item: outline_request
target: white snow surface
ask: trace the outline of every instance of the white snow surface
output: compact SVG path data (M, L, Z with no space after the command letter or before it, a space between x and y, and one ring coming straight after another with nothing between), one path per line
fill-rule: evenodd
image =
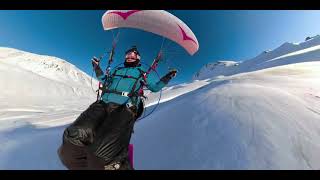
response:
M165 88L162 94L162 100L159 106L150 116L137 122L131 143L134 143L134 163L135 169L320 169L320 37L316 36L309 40L301 43L286 43L275 49L261 54L253 59L241 62L223 61L212 63L201 69L192 82ZM74 66L58 58L37 55L9 48L0 48L0 86L2 90L0 94L0 169L65 169L58 159L56 151L61 142L63 129L70 123L95 100L95 95L92 91L90 84L90 77ZM159 94L150 94L147 104L149 110L153 108L156 103Z

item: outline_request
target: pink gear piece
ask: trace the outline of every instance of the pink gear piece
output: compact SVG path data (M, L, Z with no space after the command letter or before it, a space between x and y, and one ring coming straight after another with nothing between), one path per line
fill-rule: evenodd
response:
M129 144L129 155L128 153L130 163L132 168L133 168L133 163L134 165L133 160L133 144Z

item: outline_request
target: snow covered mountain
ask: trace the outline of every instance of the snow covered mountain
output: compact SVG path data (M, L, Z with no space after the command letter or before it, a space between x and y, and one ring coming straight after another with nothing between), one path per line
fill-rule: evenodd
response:
M286 42L277 48L271 51L269 50L263 52L257 56L252 59L241 62L229 61L220 61L212 63L207 64L198 72L193 76L192 80L201 80L218 76L229 76L235 74L254 71L282 65L291 64L301 62L309 62L317 60L319 58L320 42L320 35L315 36L307 38L304 42L298 43L290 43ZM307 56L304 55L307 54Z
M271 51L266 51L254 58L243 62L222 61L208 64L207 67L202 68L192 82L166 88L163 92L160 106L149 116L136 123L132 141L134 145L134 161L135 169L320 169L320 37L316 36L301 43L286 43ZM18 107L10 102L8 97L13 98L12 92L14 85L4 86L2 82L19 84L22 77L30 77L29 83L35 77L34 86L42 87L44 83L53 83L52 88L61 90L56 94L68 96L69 87L57 79L51 79L29 71L0 61L0 82L1 88L7 88L6 94L1 92L1 98L6 100L0 102L0 169L65 169L59 161L56 151L61 142L62 133L67 124L71 123L87 106L90 100L79 93L79 97L83 97L83 101L75 100L66 101L55 95L57 104L50 104L45 93L39 99L39 105L25 103ZM148 112L154 107L159 94L149 94ZM34 93L25 89L18 91L26 96ZM1 77L11 72L11 81ZM83 83L82 89L89 91L90 87ZM11 67L11 71L5 70Z
M92 98L95 96L91 87L91 77L73 65L64 60L54 57L39 55L18 50L10 48L6 48L0 47L0 87L1 89L0 98L6 98L19 104L24 102L31 103L35 101L41 101L45 99L48 101L60 101L63 99L69 99L82 97L83 98ZM97 88L97 83L95 79L93 79L93 86Z
M194 80L203 79L209 78L226 74L226 71L230 71L230 69L236 69L239 64L238 62L232 61L218 61L216 62L207 64L203 67L194 75L192 79Z
M64 60L54 57L39 55L10 48L1 47L0 50L0 110L0 129L12 127L17 127L22 124L41 121L43 118L42 114L48 113L55 117L63 117L67 115L73 116L78 113L95 100L96 96L91 86L91 77L73 65ZM97 85L97 81L93 78L92 85L96 90Z

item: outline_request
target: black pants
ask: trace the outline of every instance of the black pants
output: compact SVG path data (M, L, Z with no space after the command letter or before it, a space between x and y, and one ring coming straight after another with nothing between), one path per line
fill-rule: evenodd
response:
M125 106L112 103L105 104L102 100L94 103L77 118L76 121L66 128L63 135L63 142L58 151L59 156L63 164L69 169L110 169L110 165L118 164L116 167L120 169L132 169L129 162L128 155L128 148L133 130L134 124L136 119L137 111L135 107L129 108Z

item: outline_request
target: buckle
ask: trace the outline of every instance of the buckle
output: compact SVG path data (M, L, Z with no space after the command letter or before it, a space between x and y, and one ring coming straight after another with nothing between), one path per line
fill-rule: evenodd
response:
M128 97L128 94L130 93L126 92L121 92L121 95L124 96Z
M126 107L129 108L133 106L134 105L130 102L126 104Z

